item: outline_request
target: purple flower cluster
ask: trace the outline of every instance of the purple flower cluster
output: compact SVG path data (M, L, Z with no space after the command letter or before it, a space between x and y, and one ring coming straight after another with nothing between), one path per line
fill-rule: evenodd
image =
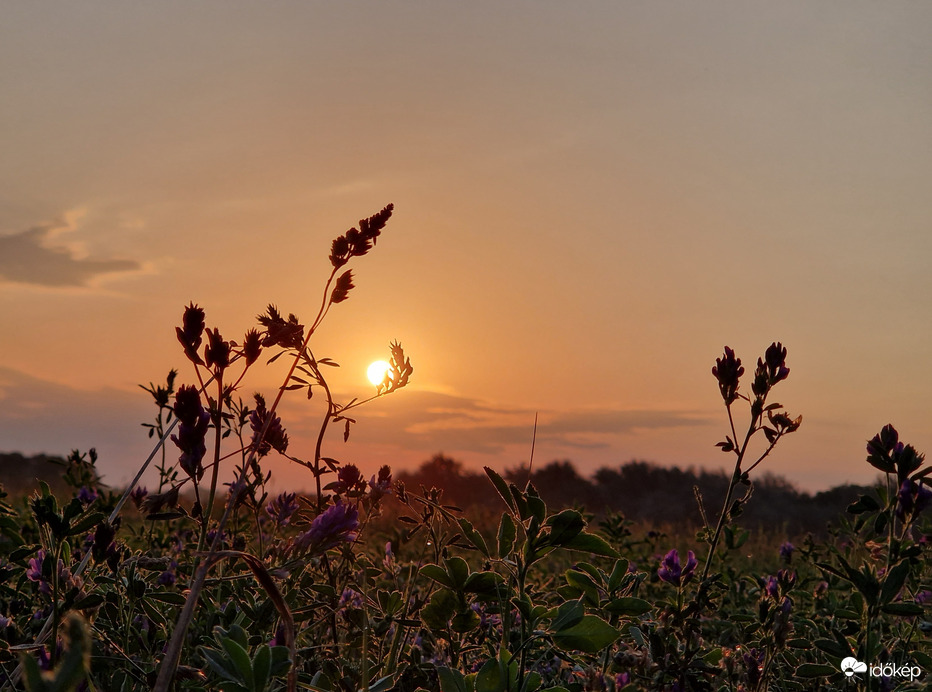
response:
M712 373L718 381L720 388L721 394L726 405L733 403L737 397L737 392L739 385L739 378L744 372L740 359L736 357L734 351L725 345L723 357L716 359L716 366L713 366Z
M298 536L294 539L294 547L300 550L313 549L319 551L323 551L343 543L351 543L355 541L358 534L359 518L358 511L354 506L338 502L330 507L314 519L309 530Z
M657 572L658 577L663 581L678 587L689 582L693 576L698 563L693 550L688 551L686 565L681 567L680 558L677 550L673 549L662 559L661 566Z
M210 422L210 414L202 407L198 390L193 386L181 386L176 394L173 410L179 422L178 435L172 435L171 439L182 452L179 458L179 465L190 477L199 480L203 476L204 470L202 461L206 453L206 435Z
M279 416L270 414L266 407L265 399L259 393L255 394L256 407L250 414L250 426L253 432L251 444L260 457L267 455L270 450L274 449L282 455L287 451L289 441ZM265 435L261 434L265 428Z
M297 499L296 493L290 493L282 492L266 506L266 511L269 516L279 527L284 527L288 525L293 515L299 507L299 503Z

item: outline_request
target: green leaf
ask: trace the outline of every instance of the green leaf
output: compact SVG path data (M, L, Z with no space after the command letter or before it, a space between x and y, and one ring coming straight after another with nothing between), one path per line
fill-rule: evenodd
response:
M652 605L646 600L634 597L623 597L613 599L606 604L605 610L613 615L630 616L636 617L647 613L652 609Z
M440 683L441 692L468 692L464 674L458 670L443 666L438 666L437 671Z
M508 485L502 477L489 467L485 466L484 470L499 494L513 513L516 511L516 507L512 498Z
M498 534L498 552L499 558L504 559L511 553L516 537L516 526L513 520L509 514L503 514L500 522Z
M563 543L562 547L571 550L579 551L606 557L611 557L616 558L620 556L604 539L594 534L583 531L567 542Z
M465 583L463 590L467 593L473 593L480 596L493 597L497 596L499 592L499 587L503 582L503 578L498 573L486 571L488 572L478 572L470 574Z
M890 569L885 575L881 589L880 600L880 604L890 604L898 595L909 574L910 566L908 561L902 561Z
M628 572L629 564L628 559L620 558L615 561L608 583L608 589L610 592L614 592L620 587L625 576Z
M151 592L147 594L147 598L173 605L183 606L187 600L181 593L173 592L160 591L158 592Z
M569 509L561 512L547 519L546 525L551 527L549 538L549 544L557 546L563 546L581 533L585 528L586 524L580 513L575 510Z
M464 537L477 549L486 557L492 557L484 538L480 532L465 518L459 518L458 522Z
M619 636L620 632L602 619L594 615L585 615L579 622L571 627L559 630L552 635L555 644L561 648L569 651L576 650L588 653L598 653L613 643Z
M420 574L432 579L440 584L449 588L455 588L453 581L447 571L439 565L435 564L428 564L420 568Z
M469 567L465 560L456 556L445 559L446 568L455 589L458 591L462 590L469 576Z
M836 668L830 665L809 663L804 663L796 668L795 675L801 678L812 678L833 675L839 672Z
M579 590L585 595L586 599L591 605L596 606L599 604L599 598L598 587L589 575L583 572L576 570L569 570L564 574L567 583Z
M871 495L862 495L854 502L849 505L846 510L848 513L856 515L866 512L879 510L881 508L878 502Z
M455 613L457 601L455 596L451 591L445 590L440 590L435 593L428 605L421 610L421 619L431 630L438 631L446 629L448 623Z
M889 603L881 606L881 610L885 613L893 615L908 617L909 616L915 616L923 614L923 609L918 603Z
M581 601L575 600L561 604L556 613L551 624L551 630L557 631L569 628L577 624L582 620L585 613L584 607Z
M232 662L235 666L239 676L239 682L245 683L246 688L251 688L253 685L253 676L251 663L246 649L229 636L221 639L221 644Z
M258 649L254 658L252 666L254 681L254 689L258 692L264 692L267 688L271 671L271 651L269 645L261 645Z
M816 639L813 643L818 649L836 658L842 659L852 655L850 648L835 640L823 639Z
M501 663L496 659L490 659L481 667L476 677L475 684L475 692L503 692L505 689L506 679L503 673Z

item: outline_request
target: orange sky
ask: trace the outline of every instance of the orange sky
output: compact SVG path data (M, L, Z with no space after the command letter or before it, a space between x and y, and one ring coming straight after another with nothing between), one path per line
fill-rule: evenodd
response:
M355 265L356 289L323 326L315 350L342 363L332 385L345 398L365 390L365 367L398 338L416 367L411 387L364 410L348 446L335 434L327 453L373 471L380 463L417 463L442 450L470 465L512 466L527 458L535 412L540 412L536 462L570 458L584 471L636 458L718 469L729 460L713 446L725 432L724 412L710 368L728 343L750 367L772 340L786 344L791 376L774 394L805 422L765 466L809 490L872 479L863 442L890 421L921 451L931 449L932 209L932 57L930 4L835 3L527 2L425 6L420 3L153 3L7 4L0 28L0 394L0 450L57 453L97 445L108 481L124 482L148 452L141 422L154 413L137 383L161 380L172 366L191 379L173 332L186 302L197 301L226 338L240 338L269 301L310 320L319 300L331 239L390 201L397 211L374 252ZM295 398L284 409L296 452L306 451L317 412ZM242 393L275 391L277 373L255 372ZM302 476L282 463L275 477L300 484Z

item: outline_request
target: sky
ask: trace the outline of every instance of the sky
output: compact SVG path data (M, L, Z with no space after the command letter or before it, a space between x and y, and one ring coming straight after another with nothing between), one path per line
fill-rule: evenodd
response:
M130 479L152 447L141 425L156 411L138 384L159 383L173 367L183 384L195 378L174 335L185 305L194 300L227 339L240 339L269 302L310 321L321 299L331 240L390 202L396 210L374 251L353 263L356 288L328 317L311 344L316 355L337 360L330 383L339 401L368 394L365 367L398 339L415 367L410 386L361 408L348 443L337 430L327 438L324 453L373 473L382 463L411 468L441 451L472 469L527 464L537 415L534 464L569 458L583 473L635 459L715 470L734 463L714 446L727 431L727 417L710 368L728 344L750 370L773 340L786 345L791 375L772 394L804 423L760 466L809 491L874 479L863 445L888 422L921 451L932 449L932 227L932 42L932 5L925 3L825 2L285 2L262 4L233 1L140 3L3 3L0 30L0 450L34 453L97 447L106 481L118 485ZM281 409L295 455L311 456L322 404L295 393ZM274 396L282 370L264 365L250 371L239 394ZM277 484L311 486L306 470L274 457L267 464Z

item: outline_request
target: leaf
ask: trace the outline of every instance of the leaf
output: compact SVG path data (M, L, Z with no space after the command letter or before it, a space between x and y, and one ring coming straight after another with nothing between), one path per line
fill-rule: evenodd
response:
M586 532L582 532L569 541L562 545L563 548L584 552L601 556L617 558L620 555L604 539L594 534Z
M646 600L634 597L624 597L614 599L608 602L605 607L606 611L614 615L631 616L637 617L649 612L652 608L652 604Z
M437 671L439 679L441 692L468 692L464 674L458 670L452 669L445 666L438 666Z
M253 683L253 676L251 663L247 651L237 642L229 637L223 637L220 642L232 662L235 666L238 674L238 682L244 682L246 687L252 687Z
M446 568L454 587L458 592L462 590L469 576L469 567L465 560L455 556L450 558L445 559Z
M498 493L512 512L513 514L516 510L516 507L510 493L508 485L501 476L489 467L485 466L484 470L496 489Z
M876 511L881 508L878 502L870 495L862 495L854 502L849 505L846 510L848 513L857 515L858 514L870 511Z
M464 537L477 549L486 557L492 557L485 540L481 533L473 527L473 526L466 518L459 518L458 522Z
M454 583L447 571L437 564L429 564L421 567L419 573L449 588L455 588Z
M503 514L501 520L498 533L498 555L500 559L504 559L511 553L516 536L516 525L509 514Z
M912 616L923 615L923 607L916 603L890 603L882 605L881 610L888 614L906 617Z
M881 590L880 599L880 604L890 604L896 597L899 593L909 574L910 568L909 562L904 560L893 567L885 574Z
M613 643L619 636L619 631L602 619L594 615L584 615L580 621L571 627L559 630L552 635L555 644L565 650L576 650L588 653L598 653Z
M581 533L584 529L586 524L580 513L575 510L569 509L563 511L556 515L552 516L547 520L546 525L550 526L551 530L549 538L549 543L557 546L563 546Z
M489 659L480 669L475 680L475 692L503 692L505 689L506 679L503 674L500 662L496 659Z
M255 690L264 692L268 684L271 671L271 651L268 645L263 644L259 647L253 660L253 670L254 684L253 686Z

